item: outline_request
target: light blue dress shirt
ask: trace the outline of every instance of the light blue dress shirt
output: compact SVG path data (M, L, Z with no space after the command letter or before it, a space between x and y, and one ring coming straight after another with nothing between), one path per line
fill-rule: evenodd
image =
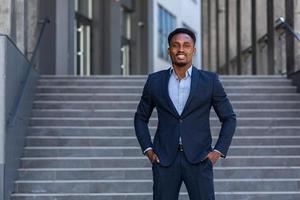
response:
M191 81L192 67L190 67L186 72L185 77L180 80L176 74L173 68L171 68L170 73L171 73L168 85L168 90L170 98L177 111L179 115L181 115L188 98L190 93Z
M173 68L171 68L170 73L171 73L168 85L168 88L169 96L171 100L179 115L181 115L186 103L190 93L191 82L192 66L186 71L185 77L180 80L176 74ZM181 140L181 136L179 139L179 144L182 144Z

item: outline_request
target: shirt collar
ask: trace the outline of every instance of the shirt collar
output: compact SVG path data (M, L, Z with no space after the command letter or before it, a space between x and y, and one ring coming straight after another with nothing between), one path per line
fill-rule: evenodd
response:
M189 77L187 76L191 77L192 75L192 65L191 65L186 72L185 78ZM174 74L173 75L177 78L176 79L178 78L175 72L174 71L173 65L172 67L171 65L170 71L170 75Z

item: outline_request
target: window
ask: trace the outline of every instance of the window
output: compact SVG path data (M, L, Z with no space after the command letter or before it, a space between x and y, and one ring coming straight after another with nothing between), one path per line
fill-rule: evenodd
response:
M174 29L176 24L176 20L174 16L167 11L167 10L160 6L159 7L159 17L158 15L159 24L158 33L159 31L158 40L158 51L159 57L165 60L169 60L168 51L167 53L168 45L168 34Z
M83 16L84 16L91 19L92 17L92 0L76 0L75 3L75 11Z
M124 7L122 7L121 10L122 19L121 22L121 28L122 32L121 37L121 73L124 75L129 75L130 73L130 65L131 41L131 18L132 20L131 12Z
M93 25L92 18L92 0L76 0L75 3L75 11L76 29L75 40L76 54L76 58L75 62L76 68L75 68L77 76L78 75L91 75L92 73L92 62L91 64L92 56L92 44L93 44L91 35L92 33L92 23Z

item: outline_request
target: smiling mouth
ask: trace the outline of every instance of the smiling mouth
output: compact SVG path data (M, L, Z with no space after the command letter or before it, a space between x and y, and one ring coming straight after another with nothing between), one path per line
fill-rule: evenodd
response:
M185 59L185 55L181 54L175 56L179 59Z

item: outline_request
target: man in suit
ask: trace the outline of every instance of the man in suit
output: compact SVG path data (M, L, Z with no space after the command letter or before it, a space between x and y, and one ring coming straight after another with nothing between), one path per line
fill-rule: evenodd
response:
M169 34L168 39L169 46L168 51L173 65L169 69L150 74L145 84L141 98L135 114L134 123L136 135L142 150L152 163L153 179L153 200L177 200L182 183L185 183L189 196L190 200L214 200L213 171L213 166L221 156L225 158L235 130L236 124L236 116L224 90L216 74L195 68L192 64L192 59L196 50L195 46L196 38L193 32L184 28L178 28ZM211 107L213 107L222 125L217 142L213 148L211 147L212 139L209 119ZM158 123L153 142L152 142L148 126L149 119L155 106L156 107L158 118Z

